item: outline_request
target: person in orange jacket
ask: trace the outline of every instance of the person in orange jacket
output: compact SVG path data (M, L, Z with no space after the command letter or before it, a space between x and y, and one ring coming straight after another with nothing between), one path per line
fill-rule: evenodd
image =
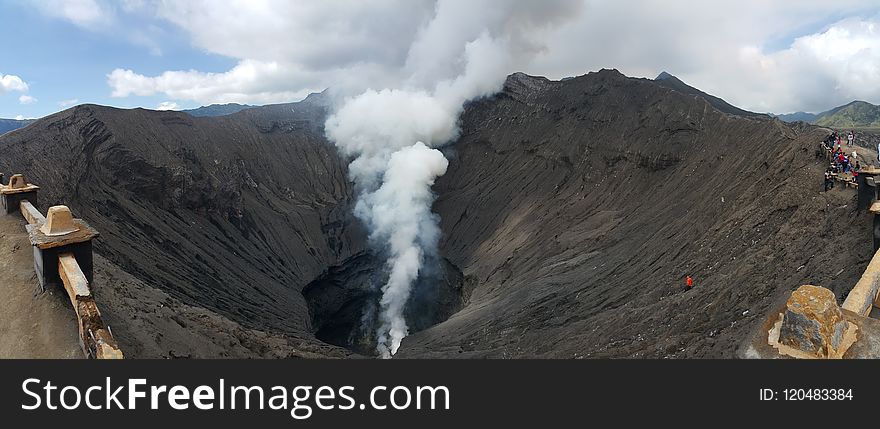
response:
M690 290L693 286L693 280L691 276L687 276L686 281L686 290Z

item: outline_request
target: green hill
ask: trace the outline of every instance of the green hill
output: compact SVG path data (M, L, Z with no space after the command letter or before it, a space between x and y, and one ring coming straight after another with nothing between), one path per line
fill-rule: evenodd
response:
M811 123L815 122L819 115L814 114L805 112L795 112L795 113L775 115L771 115L781 120L787 122L795 122L799 121Z
M875 105L862 101L854 101L848 104L820 114L814 123L818 125L833 128L880 128L880 106Z

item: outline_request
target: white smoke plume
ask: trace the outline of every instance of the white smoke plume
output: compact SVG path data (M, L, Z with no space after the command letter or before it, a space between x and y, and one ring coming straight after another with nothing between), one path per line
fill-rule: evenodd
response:
M359 195L354 214L369 227L371 241L387 252L389 277L382 289L377 352L385 359L395 354L408 331L404 311L413 283L417 279L426 256L436 254L440 232L437 217L431 211L434 195L431 188L437 178L446 172L448 162L440 151L433 148L457 138L457 121L465 103L470 100L490 95L500 90L507 74L540 50L539 36L550 25L575 14L579 1L440 0L436 3L434 15L419 31L411 46L397 86L392 88L368 89L341 102L325 124L326 135L346 155L354 158L349 167L350 177L356 185Z

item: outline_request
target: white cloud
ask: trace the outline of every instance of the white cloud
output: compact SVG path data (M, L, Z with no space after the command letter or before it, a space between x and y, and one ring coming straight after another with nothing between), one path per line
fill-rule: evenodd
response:
M24 92L28 90L28 85L19 77L15 75L4 75L0 72L0 94L13 91Z
M157 106L155 110L163 111L174 110L180 110L180 108L178 104L174 102L169 101L165 101L163 102L162 102Z
M156 6L158 2L149 0L67 0L44 0L31 3L44 15L69 22L83 29L115 38L121 38L136 46L143 47L153 56L161 56L163 51L160 43L164 30L152 24Z
M880 7L875 0L781 0L770 2L759 0L697 2L685 0L584 0L586 7L569 24L545 31L546 45L532 47L541 54L533 61L513 61L506 72L520 71L560 78L606 67L617 68L628 75L652 77L665 69L691 84L741 106L759 111L819 110L857 98L880 103L875 55ZM107 79L115 96L154 94L202 103L229 102L261 103L293 100L328 86L352 93L368 82L374 88L392 87L404 76L413 76L412 61L431 65L431 59L449 57L442 49L460 44L456 38L472 34L473 28L490 27L495 15L465 15L457 19L462 32L436 38L425 27L442 5L463 8L481 4L496 9L503 0L379 0L368 2L349 0L302 1L270 0L225 3L221 8L209 0L179 2L130 0L116 9L160 18L182 29L198 49L235 59L237 64L226 72L179 70L149 76L138 70L116 69ZM545 11L540 2L522 2L525 11L515 25L525 25ZM461 64L435 62L422 73L445 73ZM148 29L130 29L150 35Z
M843 89L863 84L880 88L880 76L875 75L866 80L870 73L843 73L844 70L876 64L866 49L859 55L850 55L847 48L839 49L831 44L815 46L820 54L811 53L799 40L820 36L833 28L847 26L857 21L876 21L880 15L880 5L874 0L843 0L832 2L817 0L781 0L770 2L759 0L696 2L686 1L621 0L612 2L590 1L588 12L574 24L554 33L546 51L525 71L557 78L579 74L604 67L618 68L625 74L652 78L665 69L690 84L747 109L780 113L796 110L824 110L857 98L873 98L874 103L880 101L866 85L856 95ZM835 71L827 70L829 62L821 58L826 55L834 57ZM861 28L863 42L877 38ZM856 40L841 40L836 45L856 42ZM846 39L854 37L856 33L850 32Z
M38 99L37 98L27 95L21 95L19 98L19 102L24 105L37 103Z
M252 60L244 60L229 71L221 73L206 73L193 70L185 71L167 71L158 76L148 77L126 69L115 69L107 76L113 97L126 97L131 95L144 96L163 94L175 99L196 101L205 104L234 102L243 103L270 103L300 100L314 90L319 90L324 88L308 88L297 90L288 90L291 82L308 83L309 77L298 74L289 67L283 67L273 62L266 63Z
M111 4L95 0L44 0L35 3L40 9L46 15L67 20L76 25L91 30L97 27L105 26L115 20L115 13Z
M432 0L417 0L402 2L394 0L305 2L271 1L229 3L220 8L213 1L202 1L150 3L154 13L188 32L196 46L209 52L237 59L237 65L226 72L215 73L192 70L172 70L153 76L144 75L135 70L115 69L107 77L114 97L139 96L162 94L174 99L191 100L204 104L233 102L246 103L268 103L294 101L331 86L338 88L357 86L367 79L380 87L397 79L394 70L403 67L411 44L419 27L431 16L434 7Z
M75 99L62 100L57 103L61 108L66 108L75 105L79 103L79 99L73 98Z
M731 98L760 110L775 110L781 112L800 110L818 112L859 98L880 103L880 19L847 19L835 23L823 32L797 38L788 49L768 54L757 48L747 47L742 49L738 58L741 72L748 77L749 86L736 85Z
M184 2L161 2L156 5L157 15L177 25L191 34L194 44L207 51L234 58L273 62L285 61L298 64L308 69L320 69L348 67L361 62L402 64L419 27L430 18L434 9L434 0L374 0L367 2L356 0L332 0L291 2L286 0L272 0L229 2L218 8L214 0L193 0Z
M23 120L26 118L22 115L18 115L13 119L18 120Z
M107 77L114 97L161 94L177 99L193 100L202 104L230 102L257 103L292 101L329 87L344 93L360 92L368 86L382 88L397 85L404 76L411 76L413 65L406 62L412 53L428 52L436 46L414 46L416 40L434 41L431 29L424 27L438 10L437 1L417 0L402 2L395 0L360 1L340 0L291 3L287 1L235 2L218 9L210 0L183 2L163 2L153 4L156 15L177 25L190 34L195 45L209 52L238 59L237 65L226 72L212 73L190 70L167 71L158 75L148 76L129 69L115 69ZM457 23L466 27L443 42L444 49L463 45L461 37L474 38L482 27L500 19L500 14L482 14L486 22L464 13L467 19ZM423 71L413 79L430 80L435 78L424 73L447 74L462 64L431 62L438 70L420 64L435 55L416 57ZM516 24L528 26L531 18L525 15L556 9L532 2L520 2L523 12L517 16ZM467 8L472 6L468 1L444 1L451 8ZM488 9L500 9L506 2L502 0L483 1ZM446 58L450 53L438 52L438 56Z

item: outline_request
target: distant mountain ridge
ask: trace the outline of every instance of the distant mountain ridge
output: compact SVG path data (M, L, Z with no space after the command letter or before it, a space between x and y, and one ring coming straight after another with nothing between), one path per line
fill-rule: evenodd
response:
M820 115L815 121L817 125L840 128L873 128L880 127L880 107L864 101L854 101L846 105L831 110Z
M199 117L210 117L223 116L236 113L242 110L250 108L257 107L252 105L233 103L228 103L226 104L213 104L206 106L202 106L195 109L181 110L184 112L192 116Z
M774 116L779 119L786 122L795 122L799 121L811 123L815 121L819 115L811 113L798 111L794 113L787 114L775 115Z
M224 104L213 104L192 109L180 110L183 112L195 117L213 117L224 116L234 114L247 109L270 106L273 105L255 105L232 103ZM301 101L325 107L329 105L329 97L325 91L310 94ZM293 105L297 103L280 103L275 106L287 105Z
M7 132L15 130L26 126L34 121L34 119L26 119L22 120L14 119L6 119L0 118L0 135L7 133Z
M769 116L764 114L752 112L739 108L728 103L724 100L720 98L704 92L698 89L688 85L675 76L663 70L654 80L657 84L686 94L698 96L704 99L711 105L722 112L739 116L758 118L769 118Z
M777 118L787 122L803 121L822 126L833 128L880 128L880 106L863 101L858 100L818 114L814 114L803 112L799 112L790 114L776 115Z

